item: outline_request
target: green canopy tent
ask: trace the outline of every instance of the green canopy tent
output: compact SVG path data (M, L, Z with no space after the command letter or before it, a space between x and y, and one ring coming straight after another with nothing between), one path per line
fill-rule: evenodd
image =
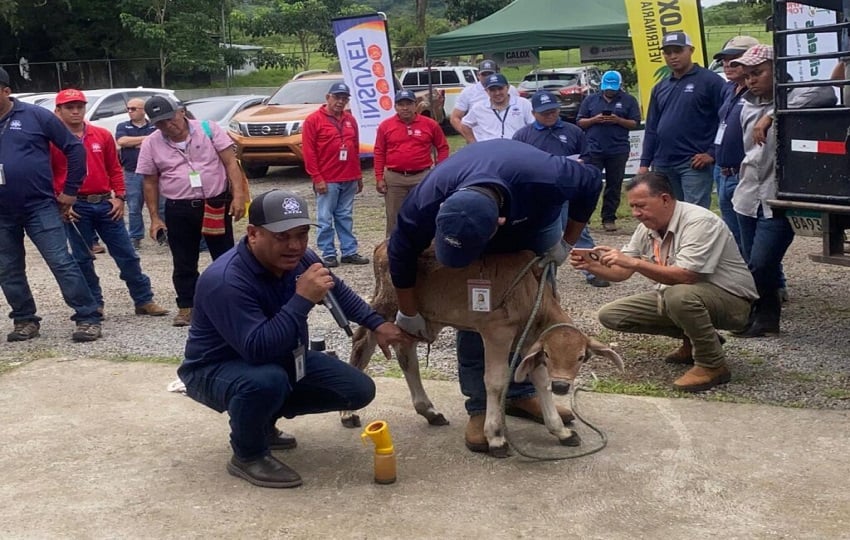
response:
M484 19L459 29L427 39L426 54L428 58L443 57L531 48L564 50L587 45L606 45L631 44L624 0L516 0L506 7Z

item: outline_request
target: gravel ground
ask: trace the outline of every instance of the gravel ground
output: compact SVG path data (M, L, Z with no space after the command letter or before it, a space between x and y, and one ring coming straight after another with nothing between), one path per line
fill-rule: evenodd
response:
M850 342L850 269L810 262L806 254L819 251L820 239L797 237L785 258L785 269L791 301L784 308L782 333L779 337L760 339L728 339L726 346L733 382L696 398L765 403L797 407L850 409L850 369L847 358ZM69 339L73 326L54 279L32 245L27 245L29 277L42 318L41 337L25 343L4 343L0 355L0 372L20 363L42 358L69 359L91 357L124 360L180 361L188 329L171 327L171 316L157 318L133 316L133 305L109 255L98 256L97 267L104 290L106 315L103 338L92 344L76 344ZM561 269L558 279L563 305L585 331L614 346L624 358L626 368L624 373L597 359L583 369L582 379L594 382L597 390L658 395L674 395L669 385L685 368L667 366L659 358L679 345L673 340L661 337L620 334L603 329L596 318L598 306L620 297L647 289L650 284L640 276L601 290L586 285L581 275L569 269ZM356 199L355 229L365 256L383 239L384 215L382 199L375 193L373 173L366 171L364 192ZM157 301L175 311L170 276L171 263L168 251L146 238L141 249L143 269L151 278ZM452 330L444 330L430 349L424 377L456 380ZM267 178L251 182L254 195L273 188L285 188L310 196L310 182L298 169L275 168ZM317 308L310 317L313 336L324 333L331 347L346 359L351 345L323 308ZM371 265L359 266L344 265L335 272L366 299L371 295L373 284ZM614 234L592 229L597 243L619 247L625 243L635 224L629 220L621 220L622 230ZM394 363L375 357L369 371L382 376L399 372ZM239 236L244 233L244 221L236 226ZM202 253L202 265L208 264L209 258ZM426 356L426 348L420 347L420 357Z

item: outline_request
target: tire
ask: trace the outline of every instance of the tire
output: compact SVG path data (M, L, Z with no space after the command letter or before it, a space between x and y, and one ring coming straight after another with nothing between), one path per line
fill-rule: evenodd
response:
M268 165L259 165L255 166L247 165L243 165L243 168L247 177L250 179L255 179L264 177L267 175L269 167Z

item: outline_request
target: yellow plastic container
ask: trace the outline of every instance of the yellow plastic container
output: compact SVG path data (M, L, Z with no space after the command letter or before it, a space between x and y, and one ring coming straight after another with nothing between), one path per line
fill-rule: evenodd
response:
M364 445L369 438L375 446L374 467L374 481L379 484L390 484L396 482L397 474L396 458L394 452L394 448L388 426L385 421L378 420L367 425L361 435Z

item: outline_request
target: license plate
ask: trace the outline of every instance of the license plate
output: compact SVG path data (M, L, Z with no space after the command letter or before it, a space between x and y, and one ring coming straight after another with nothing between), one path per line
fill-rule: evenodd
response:
M821 237L823 233L821 213L814 211L794 209L790 209L786 211L786 217L797 235L817 237Z

